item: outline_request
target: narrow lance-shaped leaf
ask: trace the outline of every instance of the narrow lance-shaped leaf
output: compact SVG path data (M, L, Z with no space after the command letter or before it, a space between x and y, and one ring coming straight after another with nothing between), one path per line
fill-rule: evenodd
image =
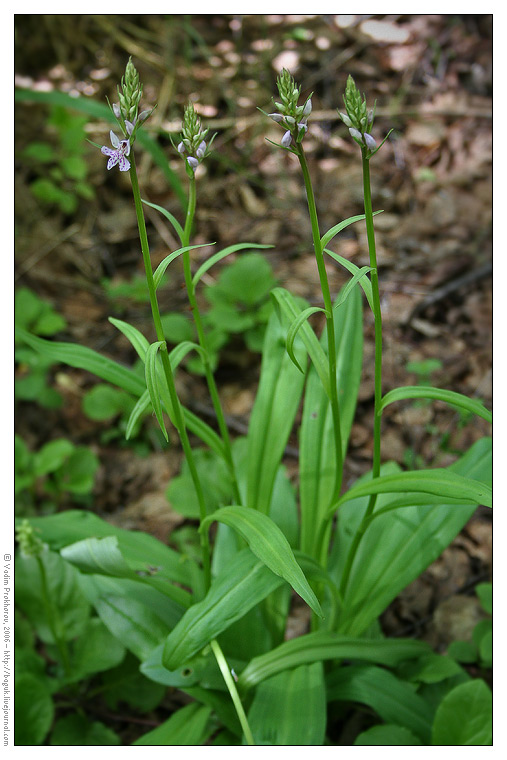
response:
M254 658L241 673L238 680L239 687L248 689L277 673L304 664L322 660L345 659L362 660L392 667L407 659L416 658L432 651L426 642L407 639L382 639L370 640L344 636L340 634L316 631L285 642L269 652Z
M490 423L492 423L492 414L481 402L456 392L431 386L403 386L392 390L385 394L380 405L379 412L382 412L385 407L394 402L401 400L423 398L439 400L478 415Z
M355 284L361 280L368 272L372 271L373 268L371 267L364 266L356 272L349 282L345 286L342 291L339 297L333 307L336 308L342 305L346 300Z
M183 243L184 237L184 232L183 228L179 222L169 211L162 207L156 204L147 201L142 198L142 202L146 205L158 211L170 222L177 234L179 238L181 243Z
M297 360L294 351L294 341L299 330L312 314L319 312L323 312L326 316L328 313L325 309L318 307L310 307L300 313L293 322L290 327L287 334L286 343L287 352L295 366L304 374L304 371Z
M144 362L150 343L139 330L128 323L115 318L109 317L109 322L112 324L124 334L130 342L141 360Z
M196 286L202 277L215 263L236 252L246 249L260 249L271 248L274 246L270 245L244 243L229 246L208 258L197 270L193 277L192 283L194 287Z
M212 521L218 521L231 527L247 541L252 552L263 561L270 570L286 580L292 587L306 602L318 616L323 617L321 607L304 574L296 561L289 543L280 529L268 516L258 511L242 506L230 506L218 509L213 514L208 516L201 524L200 531L207 530Z
M136 403L129 417L127 424L125 435L126 440L130 439L133 433L135 427L138 422L148 410L151 405L150 397L147 389Z
M351 273L354 275L360 271L360 268L342 256L334 252L329 249L325 248L324 251L326 253L332 258L339 263ZM371 310L373 311L373 303L372 288L370 279L366 277L362 277L359 281L359 283L364 292Z
M210 243L206 244L203 244L187 246L181 248L173 252L164 258L155 271L153 277L155 288L158 288L165 272L169 264L185 252L195 249L215 245L215 243Z
M145 389L145 385L142 379L131 370L106 357L101 355L89 348L71 343L50 341L35 336L20 328L16 327L15 332L18 337L45 356L62 363L88 371L100 377L137 396L141 396Z
M165 438L168 442L168 435L165 426L160 399L157 372L157 355L158 351L165 342L163 341L157 341L150 346L146 354L145 373L147 387L157 420Z
M443 502L448 498L455 500L459 500L461 504L481 504L485 506L492 506L492 495L491 488L487 485L478 481L459 475L445 468L437 468L433 469L399 473L376 478L352 488L329 510L329 516L342 504L355 498L367 495L386 493L421 492L440 496Z
M335 225L331 228L322 236L321 241L321 246L323 250L333 238L341 231L348 226L358 221L364 220L367 217L363 214L350 217ZM373 216L382 213L382 210L373 213Z
M166 639L162 660L164 667L172 671L190 659L216 637L244 615L283 583L282 579L273 573L246 547L235 556L219 576L214 579L206 596L203 600L195 604L189 609Z
M327 357L317 337L305 319L301 325L299 332L301 338L324 388L329 398L330 392L329 369ZM292 322L301 314L302 310L297 304L296 301L290 292L282 288L274 288L270 294L272 300L281 317L282 315Z

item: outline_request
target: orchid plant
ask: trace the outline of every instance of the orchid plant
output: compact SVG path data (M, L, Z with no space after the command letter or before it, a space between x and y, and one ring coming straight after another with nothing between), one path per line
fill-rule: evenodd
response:
M24 555L44 592L48 639L56 644L56 679L60 689L72 680L71 641L75 631L64 613L64 598L48 575L63 565L76 576L79 592L93 608L106 631L137 659L140 674L153 683L182 690L192 701L134 742L139 745L203 744L318 745L336 743L337 706L359 703L369 709L354 744L490 744L490 690L481 678L473 678L457 660L434 653L424 641L384 637L378 619L394 598L436 558L464 526L479 504L491 505L491 440L483 437L450 467L405 471L381 459L381 420L386 405L413 398L438 399L491 421L491 414L481 403L454 392L429 386L408 386L382 392L382 330L374 218L370 182L370 162L385 142L374 138L375 108L369 109L351 77L347 81L341 118L362 154L364 210L322 233L304 143L311 126L312 102L285 69L278 78L279 100L269 117L284 130L280 143L272 143L299 161L306 194L323 305L304 305L283 287L270 292L275 307L265 335L259 387L246 436L232 441L209 358L208 341L199 310L197 288L204 273L229 255L267 246L239 243L215 253L197 267L192 260L191 236L195 218L199 164L209 155L212 141L191 104L186 108L177 151L184 161L188 182L187 214L183 225L166 209L156 206L182 242L153 272L135 157L135 137L152 111L138 112L143 89L130 59L113 109L122 137L110 131L111 147L100 147L109 168L129 172L156 340L152 342L134 326L112 317L110 321L127 337L145 366L145 378L85 347L42 340L21 329L20 339L54 359L85 369L139 397L128 424L127 438L143 416L153 412L167 441L167 416L177 431L192 487L187 499L198 520L199 559L173 549L149 535L116 528L90 512L71 511L22 523L19 535ZM372 470L347 489L343 489L343 468L361 378L363 302L373 313L375 328L375 398ZM157 292L167 267L180 258L198 342L185 341L169 352L161 322ZM216 429L182 406L174 377L183 358L193 350L201 357L216 419ZM354 223L365 223L370 263L359 268L330 247L342 229ZM294 489L282 461L301 402L298 491ZM347 270L351 278L336 296L332 295L325 265L331 258ZM308 608L306 631L294 638L288 637L288 625L296 602ZM207 449L215 476L211 488L194 443L197 438ZM325 315L325 329L319 337L307 321L316 312ZM209 529L218 523L212 542Z

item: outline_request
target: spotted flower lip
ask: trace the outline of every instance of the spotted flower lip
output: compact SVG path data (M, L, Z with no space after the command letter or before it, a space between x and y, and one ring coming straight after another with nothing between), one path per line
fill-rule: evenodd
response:
M118 163L120 171L128 171L130 168L130 163L126 157L130 152L130 140L120 140L112 130L110 132L110 139L114 149L104 146L101 148L101 152L105 155L109 156L109 160L107 166L108 170L112 169Z

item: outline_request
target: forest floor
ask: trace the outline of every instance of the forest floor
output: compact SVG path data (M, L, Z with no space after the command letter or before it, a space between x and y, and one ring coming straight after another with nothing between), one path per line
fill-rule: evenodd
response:
M384 209L375 221L384 330L383 390L424 381L492 403L491 229L492 225L492 17L435 15L356 17L320 16L89 16L19 16L16 45L17 85L38 91L61 90L100 102L114 98L128 55L132 55L145 85L144 104L159 104L147 129L158 135L171 167L186 187L183 165L167 136L179 130L183 108L190 97L211 134L217 132L212 155L198 171L198 204L193 244L217 243L217 249L242 241L275 245L264 253L279 284L319 306L320 291L300 170L293 157L270 146L265 137L279 141L282 133L255 108L269 110L277 73L286 66L302 86L303 95L313 92L313 111L305 146L316 193L322 231L362 210L360 153L336 115L349 72L370 102L377 101L376 139L395 131L371 164L374 209ZM16 107L16 287L28 287L50 302L68 323L57 339L78 342L130 365L135 359L128 343L106 319L120 316L152 338L146 304L110 292L143 274L128 175L107 171L100 151L86 143L87 179L95 194L68 214L35 198L30 186L38 171L22 154L30 142L55 140L46 105L19 102ZM47 410L34 402L18 402L15 428L33 450L59 436L92 447L101 462L92 500L95 512L125 527L147 530L163 540L185 519L171 510L164 491L182 463L177 445L164 452L149 422L142 433L156 448L145 457L107 434L113 423L91 421L82 410L82 396L97 382L90 374L56 364L49 381L65 400L60 409ZM392 604L381 620L386 634L422 636L441 652L452 639L467 638L481 613L472 588L491 577L491 517L481 507L446 552ZM489 430L489 424L478 418L467 419L442 404L390 405L385 415L382 457L405 466L446 466ZM240 332L222 348L216 375L233 436L246 431L259 377L260 354L247 348ZM346 467L345 486L371 467L373 400L373 321L366 309L363 374ZM138 156L143 195L182 219L182 204L148 154ZM151 208L146 215L154 267L178 245L171 228ZM183 403L214 421L202 377L182 370L179 381ZM369 263L365 232L355 224L341 235L339 252L359 266ZM163 313L186 309L181 275L176 265L160 295ZM86 135L97 144L108 144L109 125L91 118ZM332 261L327 268L332 293L336 294L347 277ZM297 439L288 447L285 465L297 477ZM210 247L195 250L196 264L209 255ZM204 283L211 286L220 273L220 265Z

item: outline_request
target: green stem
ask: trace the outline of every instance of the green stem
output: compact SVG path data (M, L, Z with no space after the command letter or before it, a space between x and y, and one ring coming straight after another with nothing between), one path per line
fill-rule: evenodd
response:
M255 744L251 730L232 675L224 655L219 644L216 640L212 640L210 644L218 664L231 697L248 745L254 746Z
M374 388L374 430L372 474L373 479L380 475L381 452L381 414L382 388L382 325L376 250L372 206L369 160L366 148L362 148L363 188L368 247L370 260L373 308L375 337L375 365ZM368 505L360 525L353 539L343 571L340 588L340 592L343 599L349 579L355 556L376 504L377 494L373 494L370 498Z
M235 502L241 505L241 498L235 472L232 455L231 441L222 408L213 372L209 360L209 345L202 321L195 293L195 289L192 280L190 252L186 251L183 255L183 264L185 281L189 300L198 336L198 341L204 352L203 364L207 383L221 436L224 443L224 451L227 465L232 481ZM188 246L196 208L196 185L195 176L189 179L189 191L186 218L182 243L182 247Z
M46 571L41 557L37 555L36 559L41 577L42 597L48 623L58 649L63 667L66 675L70 675L70 661L67 643L64 638L60 635L61 623L58 610L52 602L48 587Z
M158 341L163 341L160 351L161 360L174 414L174 424L178 432L195 490L198 502L201 522L206 518L206 510L203 491L197 471L187 432L182 409L176 390L174 377L169 358L163 329L160 314L154 281L144 214L137 175L134 152L132 149L130 155L130 173L143 258L154 325ZM203 531L200 535L205 585L206 591L209 587L211 581L210 560L210 553L208 537Z
M335 447L336 459L335 480L330 505L338 498L341 489L343 469L343 457L341 433L340 414L336 374L337 374L335 330L333 305L325 266L314 194L305 154L301 143L298 147L298 156L303 174L311 223L314 248L321 287L325 308L327 312L326 319L328 346L329 376ZM321 530L319 534L319 543L316 556L321 558L327 554L323 547L325 531Z

